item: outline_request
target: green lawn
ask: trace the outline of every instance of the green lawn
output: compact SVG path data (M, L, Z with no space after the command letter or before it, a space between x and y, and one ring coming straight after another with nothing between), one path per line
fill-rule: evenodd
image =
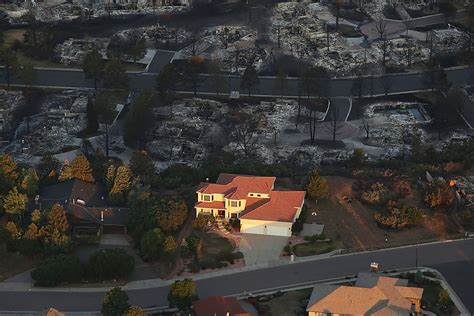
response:
M235 247L229 239L225 238L213 233L207 233L202 235L203 241L203 257L210 256L214 256L220 253L225 252L232 252Z
M33 268L37 264L38 260L28 258L18 253L12 253L6 251L6 245L0 245L0 281L7 279L17 274Z
M301 257L316 255L327 253L337 249L343 249L344 247L342 241L319 241L315 242L310 242L302 244L297 245L293 247L293 251L296 256Z

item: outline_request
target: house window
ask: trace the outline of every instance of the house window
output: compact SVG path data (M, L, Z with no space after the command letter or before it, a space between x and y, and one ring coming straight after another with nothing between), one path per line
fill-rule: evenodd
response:
M241 201L238 202L239 206L240 208L241 206Z
M232 207L237 207L238 205L237 201L230 201L231 208Z
M251 193L248 195L251 197L253 197L253 194Z
M211 196L209 195L203 195L203 200L206 201L211 201Z
M257 197L261 197L261 194L257 194Z

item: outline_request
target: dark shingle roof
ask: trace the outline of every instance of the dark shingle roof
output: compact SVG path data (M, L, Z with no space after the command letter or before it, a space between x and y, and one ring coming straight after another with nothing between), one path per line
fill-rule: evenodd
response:
M83 223L110 225L125 225L128 210L127 208L113 207L108 206L105 198L107 195L105 188L98 183L90 183L80 180L74 179L63 182L42 188L40 191L40 202L43 210L48 208L57 203L62 205L66 209L69 219L77 224ZM84 204L78 202L78 200L84 201ZM103 211L103 221L101 220L102 216Z

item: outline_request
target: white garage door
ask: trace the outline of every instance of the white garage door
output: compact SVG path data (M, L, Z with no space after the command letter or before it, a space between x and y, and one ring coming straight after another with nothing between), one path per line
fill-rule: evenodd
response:
M267 225L267 235L282 236L291 236L291 227L280 226L272 225Z
M291 236L291 225L286 226L269 224L263 225L247 225L243 221L241 228L241 233L254 234L268 235L279 236Z
M243 223L242 222L241 231L242 233L255 234L265 234L265 230L264 226L254 226L246 225Z

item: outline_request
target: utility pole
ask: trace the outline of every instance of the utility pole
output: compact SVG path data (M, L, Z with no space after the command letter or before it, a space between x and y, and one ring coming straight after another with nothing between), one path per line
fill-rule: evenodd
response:
M417 271L418 269L418 245L416 245L415 248L415 265Z

